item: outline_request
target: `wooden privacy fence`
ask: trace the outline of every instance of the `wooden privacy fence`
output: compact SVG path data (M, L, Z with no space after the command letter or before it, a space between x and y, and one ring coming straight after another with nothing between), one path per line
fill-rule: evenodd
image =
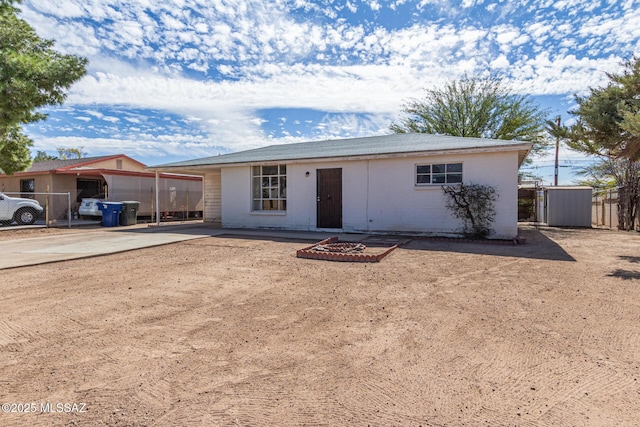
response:
M618 199L617 190L613 189L600 191L594 190L592 201L592 225L598 227L617 228L618 223L617 216L617 211Z
M617 229L618 225L618 215L617 211L618 207L618 189L611 189L609 190L594 190L592 201L592 225L598 227L604 227L612 229ZM636 221L633 228L640 231L640 218L636 217ZM638 211L640 214L640 209Z

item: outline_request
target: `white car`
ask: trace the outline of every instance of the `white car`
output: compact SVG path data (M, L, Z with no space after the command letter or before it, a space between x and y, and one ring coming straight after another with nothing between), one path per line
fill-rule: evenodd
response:
M102 217L102 211L99 210L98 203L100 202L104 202L104 194L99 194L90 198L83 198L81 202L80 206L78 210L78 214L84 217Z
M14 221L22 225L29 225L34 223L44 210L37 200L25 198L10 197L4 194L0 193L0 223L4 225L9 225Z

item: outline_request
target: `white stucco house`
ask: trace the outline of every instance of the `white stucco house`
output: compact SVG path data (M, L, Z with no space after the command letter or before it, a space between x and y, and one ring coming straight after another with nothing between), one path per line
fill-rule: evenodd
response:
M444 136L414 133L278 145L193 160L154 166L149 170L200 175L204 177L204 221L219 222L223 228L261 228L303 230L327 230L370 233L452 234L461 230L461 224L446 208L442 186L471 182L494 186L498 194L494 227L494 238L512 238L517 235L517 187L518 169L533 144L525 142Z

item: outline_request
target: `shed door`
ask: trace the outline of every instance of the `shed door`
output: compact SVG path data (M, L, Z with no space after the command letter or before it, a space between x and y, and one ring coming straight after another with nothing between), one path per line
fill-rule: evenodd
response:
M317 169L317 228L342 228L342 168L336 168L334 169Z

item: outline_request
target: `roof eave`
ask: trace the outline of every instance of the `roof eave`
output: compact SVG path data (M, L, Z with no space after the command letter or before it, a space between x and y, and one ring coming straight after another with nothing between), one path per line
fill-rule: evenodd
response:
M419 157L437 156L455 153L464 154L473 154L493 152L518 151L518 167L520 166L531 149L532 143L524 142L519 144L496 146L465 148L419 151L378 154L357 155L310 158L286 158L266 160L255 160L247 161L211 163L198 165L185 165L165 166L161 165L145 168L151 171L173 171L183 173L201 174L212 169L219 169L228 167L249 166L264 164L269 164L286 162L288 164L311 163L346 161L374 160L398 158Z
M524 149L518 150L518 168L520 168L524 162L529 153L531 152L533 146L532 142L527 144L529 145L527 149Z
M116 159L125 158L143 167L147 166L143 163L138 161L126 155L122 154L116 154L114 155L104 156L88 161L76 163L55 169L58 170L66 170L75 169L89 165L110 160Z

